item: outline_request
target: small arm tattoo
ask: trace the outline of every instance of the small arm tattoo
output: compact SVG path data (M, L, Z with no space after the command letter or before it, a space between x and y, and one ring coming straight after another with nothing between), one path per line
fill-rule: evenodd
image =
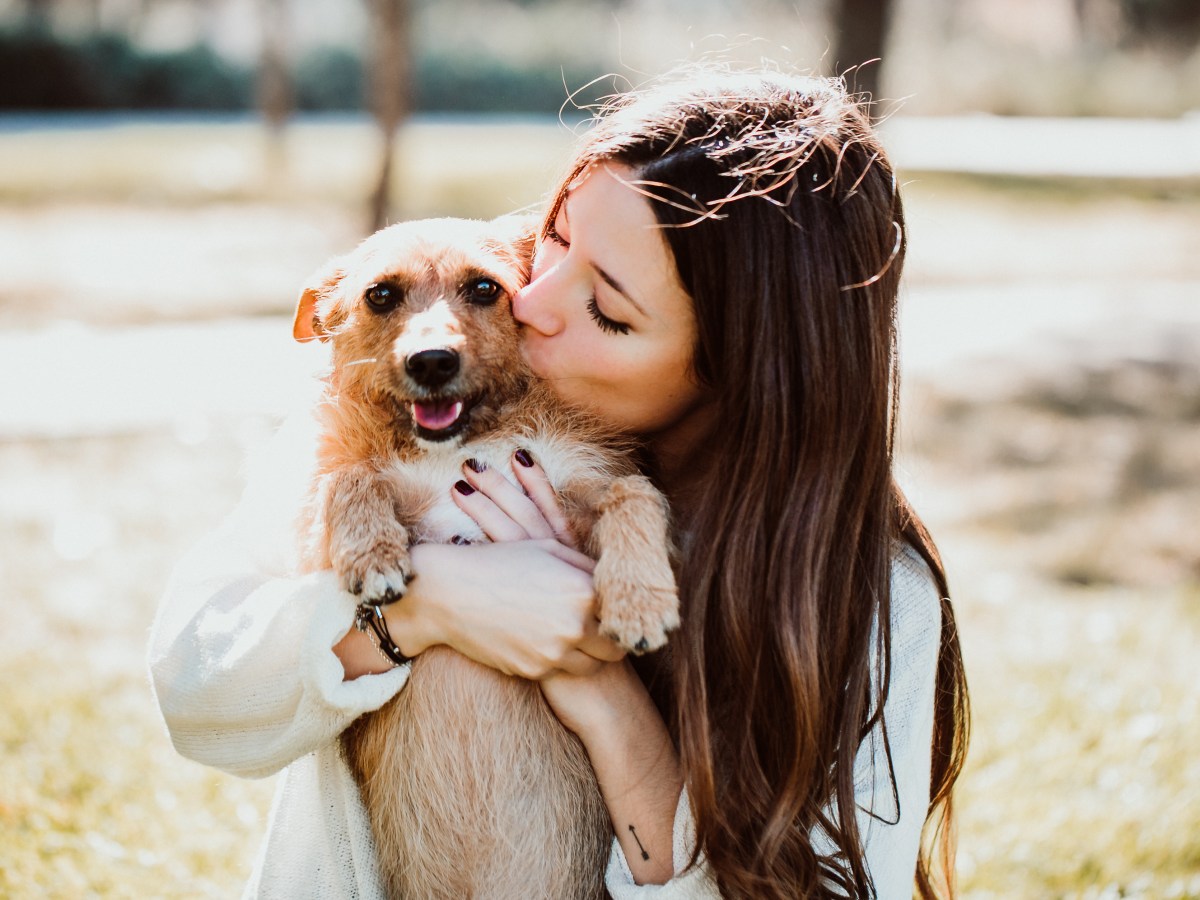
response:
M643 859L648 861L650 857L649 853L644 848L636 834L634 826L631 823L628 828L637 843Z

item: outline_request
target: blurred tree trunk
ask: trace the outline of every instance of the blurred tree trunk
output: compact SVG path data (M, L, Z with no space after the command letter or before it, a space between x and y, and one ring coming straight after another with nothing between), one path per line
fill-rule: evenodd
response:
M411 0L370 0L371 43L369 61L370 106L382 135L382 158L376 186L370 200L368 225L372 232L386 225L391 202L391 189L396 132L408 113L412 69L410 61Z
M262 36L258 74L257 95L259 109L267 128L267 173L270 178L282 173L285 161L284 156L283 131L292 110L292 90L286 49L288 29L287 0L258 0L259 13Z
M893 0L835 0L833 7L833 29L835 34L834 63L837 75L844 73L850 89L878 99L883 56Z

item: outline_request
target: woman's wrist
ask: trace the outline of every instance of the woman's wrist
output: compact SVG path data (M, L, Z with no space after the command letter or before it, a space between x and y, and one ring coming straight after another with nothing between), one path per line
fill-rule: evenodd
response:
M439 545L419 545L410 549L415 577L409 584L404 597L381 608L392 640L406 657L415 657L431 646L448 642L449 609L440 602L440 593L436 587L441 573L454 570L453 548Z
M609 755L622 740L622 734L639 715L651 711L658 716L641 681L627 662L606 665L601 689L590 692L587 701L572 709L566 724L574 732L590 755Z
M423 581L418 577L410 585L404 597L399 600L381 607L388 634L404 656L415 657L429 647L446 642L446 611L424 586L437 579L427 578ZM342 662L346 681L368 674L376 674L394 668L396 664L380 651L377 641L370 630L363 630L354 625L333 649ZM419 572L424 568L426 574L447 563L434 552L432 560L427 550L432 544L413 547L414 569Z
M352 624L348 631L332 649L341 662L344 672L343 681L351 681L365 675L382 673L396 667L379 653L370 636Z

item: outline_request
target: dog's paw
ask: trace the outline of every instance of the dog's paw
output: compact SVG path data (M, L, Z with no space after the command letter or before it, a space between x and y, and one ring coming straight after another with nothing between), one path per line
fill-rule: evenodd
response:
M633 654L640 654L659 649L667 642L668 633L679 627L678 596L674 584L660 586L626 583L604 583L604 579L598 579L596 590L600 612L600 633L614 641Z
M386 604L401 599L413 577L411 560L407 549L397 551L394 547L385 552L370 552L345 561L344 566L338 566L343 587L364 602L376 604Z

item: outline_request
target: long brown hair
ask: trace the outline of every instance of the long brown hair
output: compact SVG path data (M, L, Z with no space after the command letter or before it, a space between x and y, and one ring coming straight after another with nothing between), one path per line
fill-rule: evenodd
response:
M896 322L898 285L905 248L904 217L893 173L864 114L839 81L757 72L688 73L688 77L612 100L597 120L549 212L551 222L571 183L593 163L614 162L633 168L636 188L650 198L694 307L699 331L693 364L696 377L714 393L719 431L707 441L704 474L681 533L680 583L684 624L660 662L665 691L657 697L674 732L697 825L698 844L727 896L763 898L874 896L855 811L854 762L861 741L881 723L890 671L890 564L901 540L910 543L928 562L942 597L948 597L943 568L932 541L893 481L892 464L898 385ZM943 599L930 798L915 887L925 898L953 892L951 790L962 766L967 736L966 685L952 609ZM821 831L837 850L822 855L811 839Z

